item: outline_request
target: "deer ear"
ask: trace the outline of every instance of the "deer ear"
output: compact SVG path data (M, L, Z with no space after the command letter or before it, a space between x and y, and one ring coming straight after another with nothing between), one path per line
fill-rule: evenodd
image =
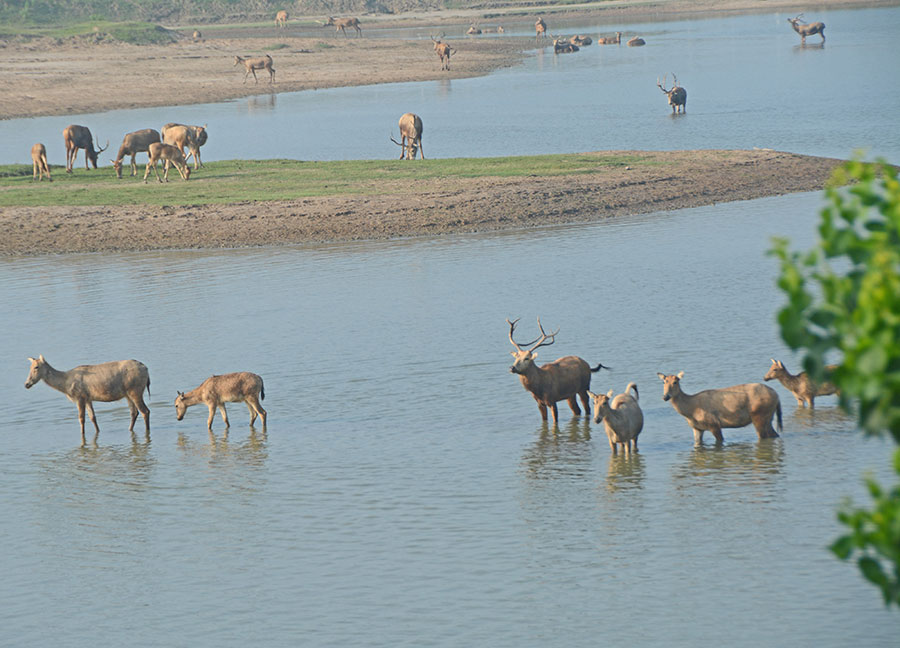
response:
M28 359L31 363L35 363L36 362L34 358L30 357Z
M684 371L680 371L677 375L677 377L679 380L683 378L685 372Z
M610 389L607 394L607 397L611 399L613 397L614 393L613 389Z
M657 375L659 378L660 379L664 381L666 376L662 373L659 373L658 371Z
M533 352L531 354L532 359L537 357L538 354Z
M592 398L594 398L598 395L588 390L587 391L588 395Z
M42 354L38 357L39 362L45 362L45 360Z

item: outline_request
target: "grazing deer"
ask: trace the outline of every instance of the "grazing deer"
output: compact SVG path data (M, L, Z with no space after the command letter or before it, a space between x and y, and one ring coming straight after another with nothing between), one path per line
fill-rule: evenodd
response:
M449 71L450 67L450 61L451 53L457 51L452 49L448 44L439 40L445 35L442 33L440 38L436 40L433 35L430 37L434 44L433 48L439 57L441 64L441 70L445 70Z
M668 103L672 108L673 114L677 113L679 108L681 113L684 113L686 108L686 100L687 94L685 89L677 85L677 78L673 72L673 87L667 91L664 86L667 78L665 75L661 85L657 78L657 86L668 96Z
M800 22L803 14L801 14L794 18L788 18L787 20L795 31L801 36L801 44L805 44L805 40L807 36L811 36L817 34L821 35L823 44L825 41L825 37L824 33L825 25L821 22L816 22L808 24Z
M184 153L187 147L188 153L185 158L186 162L193 156L195 170L203 166L200 156L200 147L206 143L208 139L206 125L202 126L194 126L175 123L167 123L161 130L163 142L177 146Z
M771 359L772 364L764 378L765 382L776 379L793 394L799 406L814 408L814 401L816 396L838 394L838 389L834 384L828 381L819 384L813 381L805 371L795 375L788 372L781 361ZM826 365L826 372L830 373L837 369L839 365Z
M329 16L328 21L323 25L326 26L332 25L336 27L335 37L339 30L347 36L345 29L349 27L354 27L357 33L357 37L361 36L361 30L359 18L352 17L336 19L330 16Z
M676 375L657 374L664 384L663 400L672 402L674 409L687 420L693 430L695 442L701 443L704 430L710 430L718 443L723 441L722 428L738 428L753 424L760 439L779 437L772 425L773 416L777 416L778 431L782 430L782 412L779 397L773 389L760 383L750 383L724 388L707 390L694 394L687 394L681 390L680 381L684 374L683 370Z
M244 64L245 74L243 80L244 84L251 72L257 84L258 80L256 74L256 70L267 70L270 77L270 84L275 84L275 70L273 66L273 61L270 55L266 54L266 56L254 58L245 58L236 55L234 58L234 65Z
M37 180L42 181L44 173L52 183L45 147L42 143L35 143L31 150L31 155L33 162L33 180Z
M129 431L133 431L134 425L139 411L143 415L147 433L150 429L149 416L149 409L144 402L142 394L146 388L149 396L150 381L148 369L144 364L135 360L126 360L93 365L82 365L67 371L56 370L40 355L37 359L29 358L31 369L25 384L26 390L42 380L49 386L65 394L77 407L83 443L85 432L85 411L87 411L98 435L99 430L92 401L109 402L127 399L131 415Z
M636 384L632 382L627 385L624 392L614 397L614 392L611 388L607 394L595 394L588 391L593 403L595 423L603 422L612 453L617 454L617 446L622 444L624 452L637 451L637 439L643 427L643 416L641 408L638 404L639 396ZM633 397L628 393L631 389L634 393Z
M88 162L92 163L94 168L97 169L97 161L99 154L108 149L109 142L105 148L99 148L99 142L97 142L97 149L94 148L94 144L90 130L86 127L78 125L70 125L64 129L63 133L66 151L66 172L71 173L79 149L85 149L85 168L89 169Z
M160 133L154 129L143 129L125 135L115 160L113 160L113 165L118 179L122 179L122 163L125 156L130 154L131 158L131 176L136 176L137 170L136 159L136 155L141 152L148 152L150 144L161 141Z
M627 46L633 47L645 45L645 40L639 36L635 36L628 41L627 42Z
M565 53L573 53L579 51L579 47L568 40L561 38L557 38L551 34L552 40L553 38L554 54Z
M548 346L554 343L559 330L550 334L545 333L538 317L541 335L537 340L525 344L534 344L528 349L524 349L513 339L514 329L518 319L511 322L506 320L510 327L509 338L516 350L510 354L515 358L509 372L518 374L523 387L531 393L538 405L542 419L547 422L547 409L550 408L555 426L558 421L557 401L566 400L573 413L577 416L581 414L576 397L580 397L585 410L589 414L588 391L590 387L591 373L604 368L600 363L592 369L585 360L576 356L566 356L537 368L534 360L538 355L533 351L542 346Z
M422 143L423 125L420 117L412 113L406 113L399 119L399 127L401 138L400 143L391 136L390 139L396 144L401 147L401 154L399 159L416 159L417 151L421 151L422 159L425 159Z
M276 13L275 23L277 27L282 28L286 27L286 25L288 18L288 12L285 10L281 10Z
M579 47L589 46L593 43L593 39L589 36L575 35L570 38L569 41L572 44Z
M230 426L225 406L225 402L245 402L250 413L250 425L253 426L258 415L262 419L263 428L266 428L267 414L259 402L265 398L263 379L258 375L250 372L237 372L221 375L214 375L204 381L199 387L187 392L178 392L175 402L177 420L182 420L188 407L201 403L206 404L209 410L208 428L211 432L216 409L220 410L226 429Z
M597 44L617 44L617 45L621 43L621 32L616 32L616 37L598 37Z
M202 35L200 31L198 30L194 30L192 34L192 37L193 41L197 42L202 40Z
M539 17L535 23L536 37L536 41L540 42L546 34L547 30L547 26L542 17Z
M168 144L158 142L150 144L148 151L149 155L149 159L143 179L145 184L147 183L147 178L152 167L159 182L163 182L158 173L157 162L161 160L165 161L164 168L164 174L165 182L168 182L168 174L170 166L174 165L182 177L185 181L189 180L191 171L186 162L183 153L178 147Z

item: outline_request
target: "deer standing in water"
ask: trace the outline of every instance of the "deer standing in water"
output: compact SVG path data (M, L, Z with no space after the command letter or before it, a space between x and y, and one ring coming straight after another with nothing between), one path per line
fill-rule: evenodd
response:
M214 375L204 381L199 387L187 392L178 392L175 402L177 420L182 420L188 407L201 403L206 404L209 410L208 428L211 432L216 409L220 410L226 428L230 426L225 406L225 402L245 402L250 413L250 426L254 424L258 415L261 419L265 430L268 415L259 402L265 398L264 384L261 376L250 372L236 372L222 375Z
M677 78L673 72L673 87L668 90L664 87L666 80L665 75L662 84L657 79L657 86L668 96L668 103L672 108L674 114L678 112L680 107L680 112L684 114L686 107L686 100L687 94L685 89L677 85Z
M787 20L795 31L801 36L801 44L805 44L805 40L807 36L811 36L817 34L821 35L823 44L825 41L825 36L824 34L825 24L821 22L808 23L802 23L800 20L803 14L801 14L794 18L788 18Z

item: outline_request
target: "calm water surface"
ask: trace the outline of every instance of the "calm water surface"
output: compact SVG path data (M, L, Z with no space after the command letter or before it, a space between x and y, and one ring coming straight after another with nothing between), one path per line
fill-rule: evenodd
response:
M814 413L797 409L784 389L785 431L781 439L759 442L752 430L726 431L726 444L694 447L690 428L662 399L656 371L684 371L688 391L761 379L774 355L797 367L780 342L772 316L783 300L773 287L774 261L764 256L771 234L784 234L807 247L820 196L805 194L625 219L612 223L485 236L269 249L0 259L1 393L0 512L3 641L9 645L250 646L599 646L896 646L900 623L852 566L840 564L825 548L840 531L833 514L845 495L864 503L863 472L887 477L887 443L864 439L826 397ZM521 317L522 338L536 330L535 317L561 330L556 344L539 352L544 360L573 352L614 368L593 378L595 391L639 383L646 420L639 455L612 457L601 428L562 409L558 431L541 424L535 403L509 372L508 318ZM42 353L57 367L135 356L151 368L152 434L129 435L124 403L97 405L101 434L81 448L74 406L44 384L26 392L27 356ZM176 391L194 387L210 373L247 369L265 376L269 430L249 429L244 406L231 405L232 429L208 435L202 405L177 423L172 404Z
M787 14L762 14L689 21L560 25L567 33L604 34L639 31L649 43L644 47L591 46L574 55L554 56L548 49L540 50L520 65L482 78L394 84L256 96L227 103L106 112L97 114L0 121L0 163L30 163L30 146L37 141L45 142L51 162L61 164L65 156L61 132L71 122L87 125L103 141L110 139L111 152L102 158L107 166L124 133L173 121L208 125L210 138L203 150L204 160L281 158L315 160L389 158L399 154L389 139L400 115L410 110L422 116L425 125L424 148L428 157L497 156L625 149L772 148L800 153L847 158L858 148L900 164L900 87L889 72L900 67L896 36L900 31L900 7L867 10L808 12L809 19L826 22L827 44L821 49L815 36L804 49L786 21ZM674 72L688 92L687 115L673 118L655 79ZM421 33L423 55L432 56L427 33ZM465 60L465 41L461 41L456 61Z

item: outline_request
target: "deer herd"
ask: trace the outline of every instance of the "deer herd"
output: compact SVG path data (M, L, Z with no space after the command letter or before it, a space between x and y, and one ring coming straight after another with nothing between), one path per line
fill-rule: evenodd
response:
M585 413L595 424L603 424L612 454L635 452L645 422L636 382L630 381L621 394L609 389L605 394L590 391L592 375L608 367L599 362L593 367L580 356L568 355L538 366L536 349L554 344L560 329L547 334L538 318L539 336L530 342L518 343L514 337L517 320L507 320L513 359L509 372L518 375L523 388L534 398L543 422L548 423L548 410L556 429L559 417L557 402L566 401L575 418ZM724 442L723 429L754 426L759 439L777 438L782 430L782 406L777 392L769 386L754 382L688 393L681 387L682 371L675 374L656 374L663 384L663 396L692 428L694 444L701 444L704 432L709 431L718 443ZM150 411L143 398L144 390L150 395L150 379L148 367L134 359L91 365L81 365L67 371L56 370L40 355L29 360L31 367L24 386L29 389L41 380L76 404L83 443L85 436L85 413L89 416L98 435L100 431L92 403L127 400L130 412L129 432L133 432L138 413L143 416L146 433L150 431ZM259 417L266 430L267 414L259 402L265 398L263 378L250 371L211 376L194 389L186 392L178 391L174 402L177 420L182 421L189 407L202 403L208 407L207 428L211 434L215 413L219 409L226 429L230 426L225 403L244 402L249 410L251 428ZM764 381L777 380L796 398L799 407L813 408L815 396L836 394L839 390L830 382L817 382L804 372L791 374L781 361L773 359ZM151 156L170 145L154 142L150 144ZM832 374L837 367L831 364L825 371Z

